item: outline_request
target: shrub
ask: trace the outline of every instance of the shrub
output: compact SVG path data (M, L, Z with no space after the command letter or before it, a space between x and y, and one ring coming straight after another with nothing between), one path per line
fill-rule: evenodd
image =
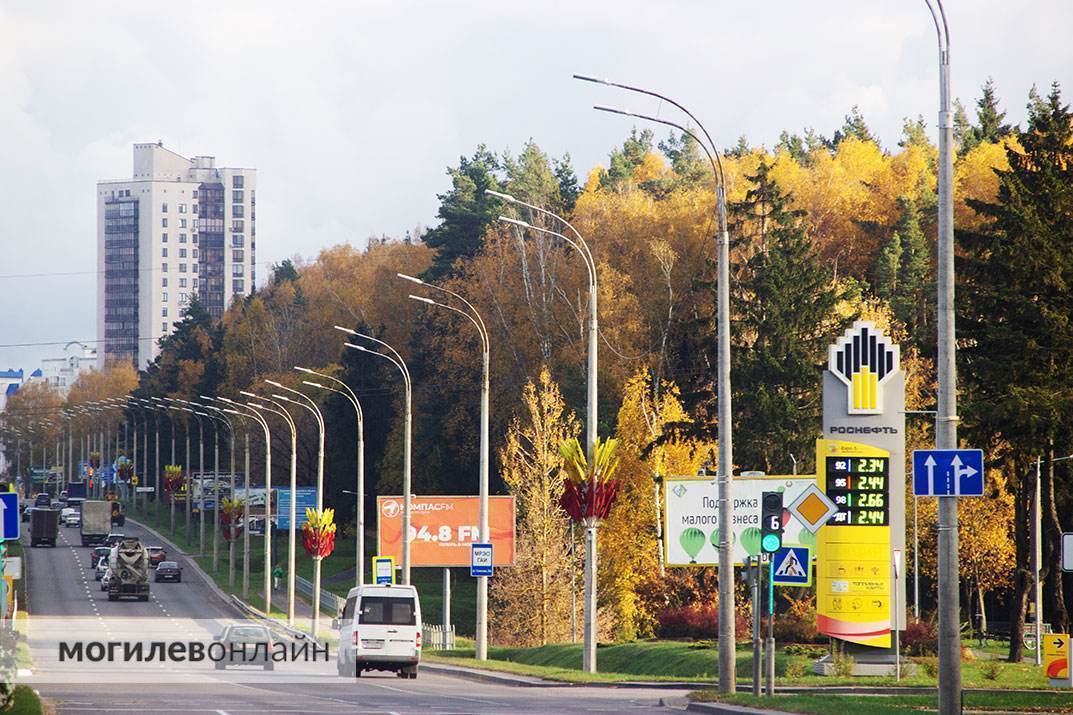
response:
M660 638L673 638L711 639L718 635L718 608L714 606L670 608L662 611L657 615L657 633ZM736 620L736 634L739 640L747 640L751 637L749 624L742 614L738 613Z
M806 664L799 662L791 662L786 665L784 674L786 678L795 679L804 677L807 672Z
M906 622L906 627L901 636L901 644L907 654L914 656L927 656L937 654L937 625L930 621L909 617Z
M793 643L784 647L784 652L789 655L803 656L810 658L820 658L827 654L827 649L821 646L798 643Z
M985 679L993 681L997 681L1002 671L1002 665L996 660L987 660L980 665L981 672Z
M816 626L815 602L814 597L800 598L792 598L788 596L784 596L788 604L786 611L776 616L774 623L774 635L777 642L790 643L825 643L827 638L819 633Z
M918 658L918 663L927 676L935 679L938 675L939 670L938 659L935 657L929 656L929 657Z
M846 654L842 648L837 648L832 655L832 665L835 676L844 677L848 677L853 676L855 664L855 659L850 655Z

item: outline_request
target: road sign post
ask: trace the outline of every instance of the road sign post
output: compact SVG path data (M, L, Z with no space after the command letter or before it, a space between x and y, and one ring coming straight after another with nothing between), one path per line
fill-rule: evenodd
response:
M2 532L0 532L0 540L18 541L20 535L20 529L21 525L19 503L19 496L17 492L0 492L0 524L2 524Z
M893 631L895 659L895 671L896 683L900 682L901 671L900 648L900 632L896 627ZM903 550L896 548L893 552L892 566L893 568L894 582L896 583L901 576L902 566ZM899 607L899 596L898 589L894 589L894 598L895 612Z
M783 546L783 547L773 555L772 585L781 586L808 587L812 586L811 549L807 546L790 546Z
M372 572L375 585L393 585L395 582L395 559L392 557L374 556L372 560Z
M1061 556L1062 568L1064 572L1073 572L1073 532L1067 532L1062 534L1061 547Z
M915 496L983 496L984 490L983 450L973 449L935 449L931 450L913 450L913 480Z
M473 543L471 546L471 556L470 573L471 577L493 577L494 563L493 543Z
M1072 670L1069 666L1069 636L1065 634L1048 634L1044 639L1042 645L1042 663L1046 677L1052 687L1066 687L1070 681Z

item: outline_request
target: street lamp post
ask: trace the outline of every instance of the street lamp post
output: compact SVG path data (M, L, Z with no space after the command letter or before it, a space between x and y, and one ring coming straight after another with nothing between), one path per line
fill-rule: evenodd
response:
M325 424L323 416L316 404L312 399L302 393L287 387L277 382L265 380L266 382L278 388L295 394L305 399L309 405L279 394L273 394L273 397L306 409L314 415L318 425L318 459L316 501L316 509L319 515L323 508L323 495L325 436ZM322 559L320 555L313 553L314 569L312 634L315 641L319 633ZM292 506L296 500L292 497Z
M567 227L574 235L572 239L561 233L512 218L500 216L501 221L526 229L557 237L577 250L585 261L589 279L589 311L587 389L587 454L590 462L594 459L597 440L598 421L597 417L598 351L597 268L589 247L579 232L568 222L558 215L522 201L508 194L486 190L487 193L510 203L516 204L557 220ZM591 518L585 520L585 572L583 669L587 672L596 672L597 666L597 539L597 519Z
M937 282L937 383L936 448L957 449L958 441L955 311L954 300L955 286L953 212L953 116L950 89L950 38L942 0L925 0L936 30L939 53L939 78L940 100L939 116ZM938 661L938 710L941 715L953 715L961 711L962 685L961 674L957 496L938 497Z
M297 461L296 457L297 441L297 428L292 415L277 401L246 391L240 391L242 395L261 402L247 402L249 406L259 411L270 412L284 418L290 430L291 438L290 483L290 494L288 544L287 609L288 626L294 627L295 615L296 528L296 513ZM271 531L270 524L266 523L266 533Z
M379 352L351 343L344 343L347 347L386 359L397 367L403 375L405 394L404 437L403 493L403 513L402 580L403 584L410 584L410 569L411 537L410 533L412 485L411 478L412 404L412 384L408 367L396 350L386 342L365 334L337 325L335 329L354 336L360 337L383 346L390 351L391 355Z
M355 580L356 586L364 585L364 490L364 426L363 411L356 394L344 381L326 374L314 371L308 368L296 366L297 371L329 380L341 386L342 390L311 381L303 381L304 384L341 395L350 402L355 411L357 423L357 486L356 533Z
M244 405L226 398L218 398L222 401L232 406L231 412L255 421L264 430L265 448L265 471L264 572L265 614L270 616L272 591L271 575L272 510L271 466L271 433L267 421L259 411L248 405ZM244 598L247 594L249 575L249 476L248 461L249 455L247 449L247 466L245 482L246 490L246 499L244 533L243 580ZM249 412L239 412L240 408Z
M661 123L679 129L694 139L706 154L712 166L716 187L718 233L717 248L717 325L718 361L717 384L719 468L717 478L719 494L719 626L719 688L721 692L733 692L735 687L735 615L734 566L731 549L731 527L733 516L733 477L731 388L730 373L729 250L729 236L725 192L725 182L718 150L705 127L689 110L671 98L650 90L582 75L575 75L575 79L597 83L656 98L676 107L700 128L707 142L702 141L693 132L678 124L663 119L600 106L596 109Z
M482 376L480 406L479 504L480 539L482 543L490 543L489 514L489 411L490 361L490 335L481 315L471 303L456 292L398 272L398 277L438 291L456 299L467 307L467 311L423 297L410 295L412 299L452 311L467 318L477 329L482 344ZM480 576L477 580L476 659L487 660L488 632L488 577Z

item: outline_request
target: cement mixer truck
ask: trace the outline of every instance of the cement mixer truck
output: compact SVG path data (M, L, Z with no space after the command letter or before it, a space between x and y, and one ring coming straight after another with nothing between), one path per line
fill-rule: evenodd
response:
M112 548L108 561L112 576L108 589L108 601L115 601L125 597L134 597L142 601L148 601L150 592L149 579L149 558L148 551L137 538L125 538Z

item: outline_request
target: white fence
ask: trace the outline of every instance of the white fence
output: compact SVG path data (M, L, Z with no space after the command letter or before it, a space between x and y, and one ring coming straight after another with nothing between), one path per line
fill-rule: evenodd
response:
M455 648L455 630L453 625L447 628L442 625L437 625L422 623L422 647L426 649L437 650L450 650Z

